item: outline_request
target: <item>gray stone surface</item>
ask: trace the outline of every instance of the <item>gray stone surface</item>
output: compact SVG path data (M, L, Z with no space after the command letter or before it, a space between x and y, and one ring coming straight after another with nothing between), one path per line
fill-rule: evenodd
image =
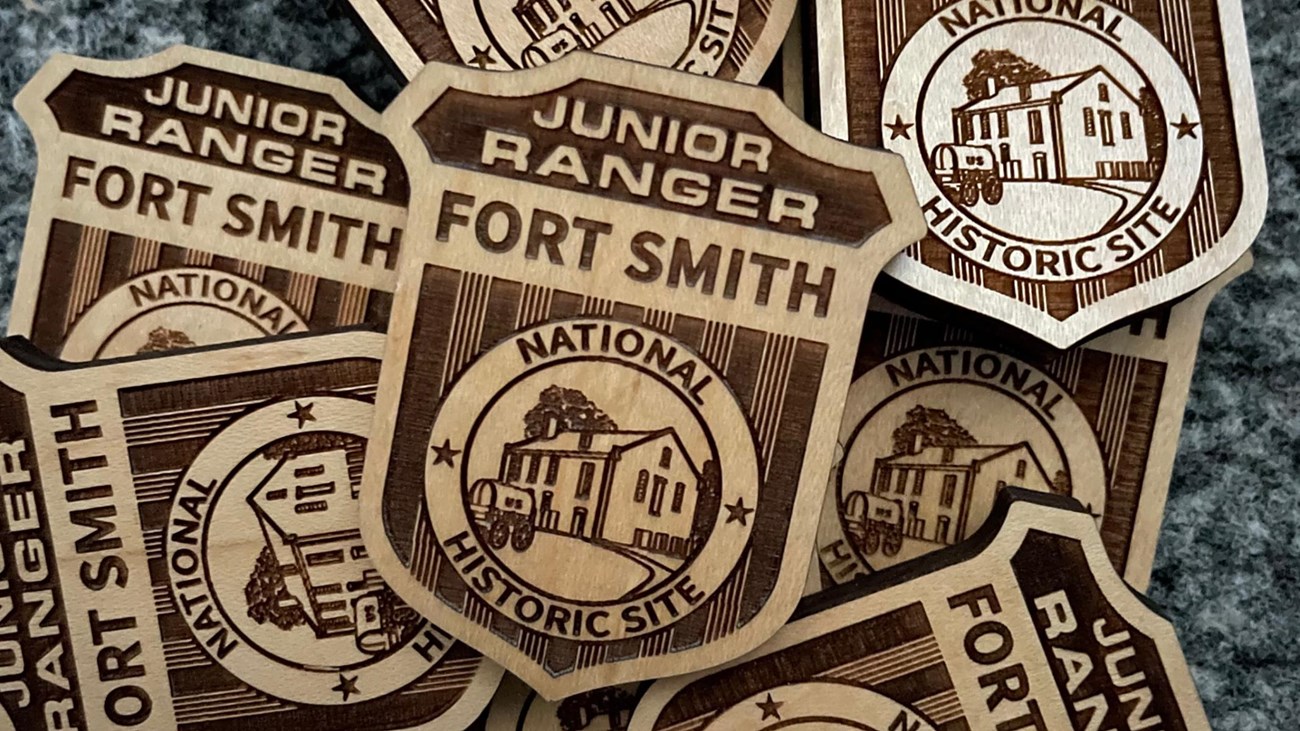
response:
M1296 478L1300 460L1300 267L1291 247L1300 234L1300 197L1297 193L1297 167L1300 163L1300 9L1294 0L1246 0L1246 14L1271 184L1271 209L1256 246L1256 269L1220 295L1211 308L1187 414L1151 595L1174 616L1214 728L1224 731L1300 728L1300 482ZM0 315L7 315L36 158L30 136L10 106L13 95L51 53L60 51L107 58L134 58L181 42L339 76L374 105L385 105L398 88L387 68L347 19L310 0L45 0L0 0L0 264Z

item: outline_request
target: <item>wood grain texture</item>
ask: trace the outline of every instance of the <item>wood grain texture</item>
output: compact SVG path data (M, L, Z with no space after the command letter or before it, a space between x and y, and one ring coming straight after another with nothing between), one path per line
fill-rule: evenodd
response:
M975 331L918 316L881 299L869 311L838 440L839 456L831 472L819 535L820 584L834 585L956 543L975 532L989 513L998 490L1008 484L1072 496L1094 514L1111 562L1129 584L1143 591L1148 583L1205 311L1217 291L1250 268L1250 255L1189 297L1067 351L1023 351Z
M772 92L577 53L540 69L504 76L433 65L386 112L385 124L413 176L415 250L427 255L421 265L405 269L394 309L379 408L397 417L376 427L363 496L366 541L386 578L421 612L495 659L549 698L723 662L762 642L789 615L805 582L820 496L870 284L889 257L923 230L909 185L896 157L834 142L801 124Z
M974 729L1154 728L1207 731L1209 727L1172 626L1119 578L1111 567L1091 516L1068 498L1012 489L1001 492L988 524L970 542L806 600L797 615L770 643L722 669L656 682L639 705L630 727L632 731L747 730L799 727L951 731Z
M359 324L385 325L403 243L409 185L395 150L378 131L379 117L338 80L191 48L177 47L151 57L130 61L103 61L56 55L24 89L16 102L42 150L9 329L54 356L80 361Z
M892 277L935 297L1004 321L1054 346L1069 347L1124 318L1192 292L1231 266L1250 245L1262 224L1267 197L1262 146L1239 1L1235 0L1133 0L1004 4L970 1L891 0L858 3L818 2L818 57L823 127L834 136L899 152L907 159L931 233L886 270Z
M390 59L401 75L410 79L429 62L464 64L484 70L505 71L534 68L572 52L582 50L711 77L756 84L763 77L781 45L795 11L796 0L671 0L652 2L641 0L526 0L483 4L466 0L349 0L348 4L356 20Z
M0 701L0 724L15 729L293 729L462 729L487 706L502 670L420 618L382 583L361 542L356 506L384 338L375 332L349 332L187 352L74 367L47 359L23 340L0 342L0 540L8 557L0 599L24 610L8 614L1 633L11 661Z

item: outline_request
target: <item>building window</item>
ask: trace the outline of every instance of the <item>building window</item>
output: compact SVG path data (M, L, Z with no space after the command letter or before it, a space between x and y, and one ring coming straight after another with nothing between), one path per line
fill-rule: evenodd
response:
M949 539L950 519L946 516L941 516L937 519L936 530L936 541L942 543L949 543Z
M353 560L365 560L368 556L366 549L364 545L351 546L350 555Z
M968 114L965 114L960 117L960 130L963 143L964 142L974 137L972 127L972 115Z
M1104 83L1100 83L1098 86L1098 100L1101 102L1109 102L1109 90L1108 85Z
M1024 478L1026 473L1026 468L1027 464L1025 460L1018 460L1015 472L1016 479Z
M638 475L634 496L635 503L641 503L645 502L649 478L649 474L647 470L641 469Z
M552 487L556 484L560 462L560 457L553 455L549 457L545 479L545 484Z
M1006 111L997 111L998 138L1007 138L1009 134L1008 115Z
M343 550L339 549L306 554L306 562L309 567L332 565L342 563L344 560Z
M520 476L522 467L522 458L520 454L516 453L512 453L508 459L506 481L509 482L517 482Z
M909 474L909 470L905 468L900 468L897 473L898 477L895 486L895 491L898 495L904 493L907 480Z
M1114 146L1114 132L1111 112L1103 110L1098 112L1102 142L1104 146Z
M1125 139L1132 139L1133 135L1132 131L1131 118L1130 114L1127 112L1121 112L1120 115L1121 129L1122 137Z
M1041 144L1044 140L1041 110L1031 110L1028 112L1029 132L1030 140L1031 144Z
M303 502L295 505L294 510L296 514L303 514L326 511L328 507L327 501L322 500Z
M576 497L580 499L587 499L590 495L594 474L594 463L590 462L582 462L580 466L579 476Z
M295 490L295 495L298 500L332 494L334 492L335 486L333 482L308 485L298 485Z
M662 505L667 486L667 482L666 478L656 475L654 478L654 484L649 507L649 514L655 516L661 515Z
M526 480L527 483L532 484L536 483L539 475L542 457L538 454L530 455Z
M985 112L980 115L981 139L989 139L992 133L989 113Z
M282 488L269 491L265 494L268 501L276 501L285 499L287 496L287 489Z
M664 447L661 452L661 455L659 465L661 469L671 469L672 449L669 447Z
M1083 110L1084 130L1085 136L1092 137L1096 136L1096 128L1094 110L1090 107L1085 107Z
M890 478L892 473L890 467L883 466L878 469L876 488L875 492L878 494L888 492Z
M915 477L912 488L912 495L917 496L922 494L922 491L925 474L926 474L924 470L917 470L915 473Z
M676 482L671 507L672 512L676 513L680 513L684 499L686 489L686 485L681 482Z
M544 491L541 502L540 511L544 514L549 513L552 509L553 491Z
M327 596L334 594L338 594L342 592L342 585L339 583L333 583L314 587L311 590L313 597Z
M940 503L942 507L949 508L953 505L957 480L957 475L953 474L946 474L944 477Z

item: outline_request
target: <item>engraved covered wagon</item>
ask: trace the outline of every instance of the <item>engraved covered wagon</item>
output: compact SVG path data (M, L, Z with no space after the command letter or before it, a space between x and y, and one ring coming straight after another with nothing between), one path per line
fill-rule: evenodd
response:
M965 206L973 206L982 198L989 205L997 205L1003 197L1003 182L999 176L996 158L992 148L984 146L941 144L935 150L932 162L934 176L943 189Z
M536 507L534 494L531 489L518 487L498 480L480 479L473 484L470 493L471 512L476 522L484 527L487 542L493 549L502 549L508 542L516 551L525 551L532 545L535 533Z
M862 491L853 491L845 498L843 513L850 539L864 555L873 555L878 551L889 557L897 555L902 546L904 522L904 508L901 500L887 498Z

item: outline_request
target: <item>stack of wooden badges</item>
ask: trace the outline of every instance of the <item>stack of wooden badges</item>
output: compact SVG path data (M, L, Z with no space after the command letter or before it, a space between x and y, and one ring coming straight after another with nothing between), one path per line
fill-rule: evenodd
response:
M40 146L39 170L0 374L0 729L544 730L1175 731L1209 728L1171 625L1138 594L1148 581L1204 313L1215 292L1248 268L1267 193L1239 0L805 0L518 0L352 0L355 12L411 83L381 116L334 79L183 47L130 62L55 57L16 99Z

